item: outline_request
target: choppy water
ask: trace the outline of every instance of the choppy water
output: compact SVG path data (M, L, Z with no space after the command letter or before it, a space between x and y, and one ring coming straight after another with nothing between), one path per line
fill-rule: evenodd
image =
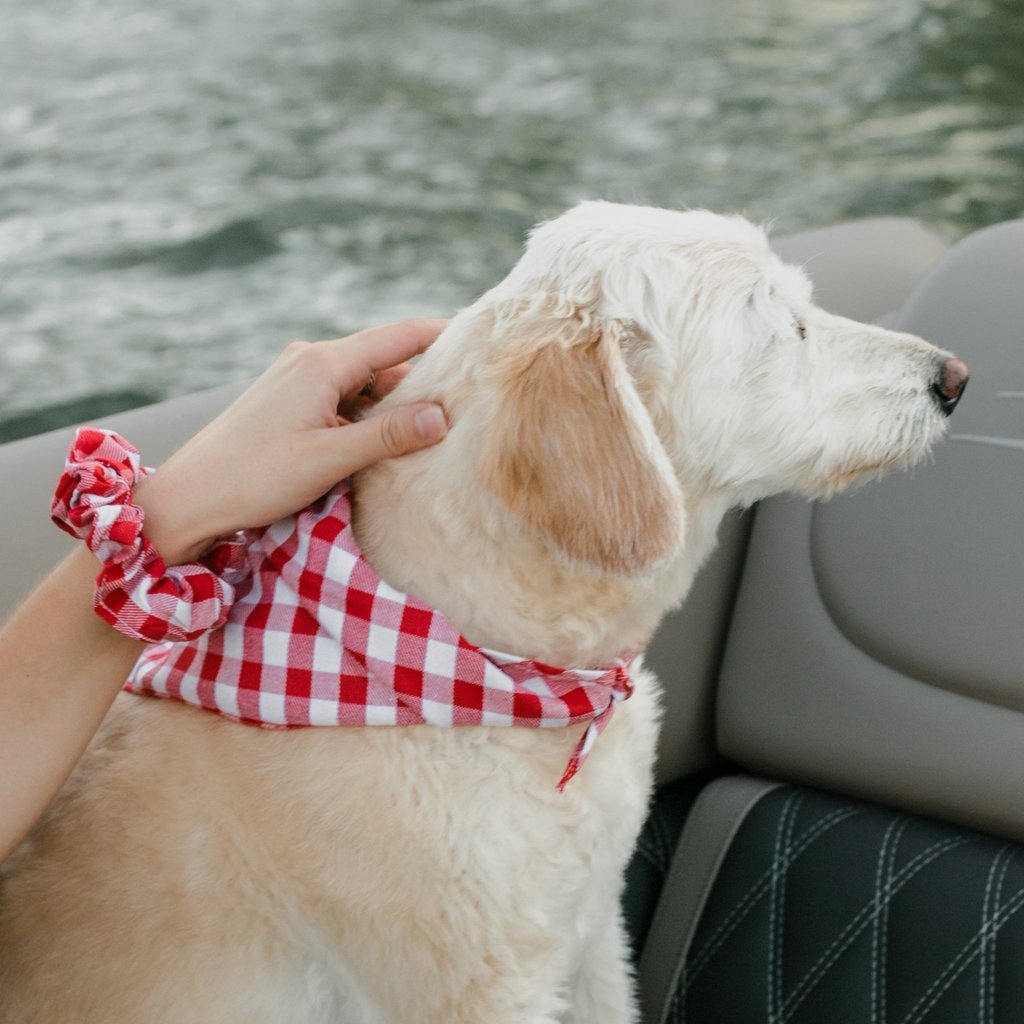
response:
M1024 14L1019 0L376 0L173 0L0 0L0 426L30 411L83 398L77 411L139 396L176 394L255 373L288 339L330 336L401 315L450 313L505 273L528 225L585 196L740 211L787 231L874 213L920 216L951 237L1024 212Z

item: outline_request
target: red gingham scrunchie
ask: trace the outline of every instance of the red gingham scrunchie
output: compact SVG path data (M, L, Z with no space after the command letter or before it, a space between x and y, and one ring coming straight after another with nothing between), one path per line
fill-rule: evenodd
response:
M53 523L69 534L81 538L104 565L96 579L93 607L102 618L125 635L149 643L189 641L224 624L236 596L233 585L225 576L240 568L241 544L221 542L200 562L168 567L143 532L144 512L131 501L134 484L152 471L141 466L138 450L115 432L81 427L75 435L51 507Z

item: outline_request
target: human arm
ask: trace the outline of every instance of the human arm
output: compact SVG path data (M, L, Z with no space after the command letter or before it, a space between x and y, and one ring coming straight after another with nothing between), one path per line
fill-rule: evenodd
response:
M194 560L214 539L242 528L263 526L306 506L344 477L386 456L404 454L438 441L446 430L443 412L431 405L397 407L379 416L372 415L372 401L391 391L408 369L403 361L424 350L445 324L441 321L406 321L335 341L292 344L240 398L135 488L135 501L146 512L145 533L169 565ZM144 646L107 626L92 610L92 588L100 564L83 546L59 565L0 631L0 861L18 844L73 770ZM372 372L376 377L371 399L357 397ZM351 415L369 410L371 415L351 423Z

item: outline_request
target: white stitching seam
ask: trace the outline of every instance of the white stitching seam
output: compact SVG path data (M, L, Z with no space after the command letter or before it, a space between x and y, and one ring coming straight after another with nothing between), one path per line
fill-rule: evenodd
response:
M996 954L998 931L992 934L992 940L990 944L990 964L989 981L990 993L989 1004L990 1024L994 1024L995 1016ZM1010 864L1018 852L1014 848L1004 863L996 891L995 901L997 906L1002 902L1003 887Z
M767 1024L776 1024L780 1017L783 999L783 963L786 875L792 854L793 834L796 816L805 794L799 790L789 797L778 820L772 865L769 911L769 940L766 1007Z
M993 929L992 906L998 906L1002 898L1002 890L1008 868L1015 852L1013 846L1007 845L1000 848L991 865L984 895L982 911L982 933L979 957L979 1024L994 1024L996 952L996 934ZM995 882L997 869L999 873L998 882ZM992 892L995 881L994 898Z
M708 939L702 949L686 967L686 983L677 991L677 998L686 991L699 974L770 887L773 869L768 867ZM792 852L793 861L822 834L847 818L865 813L866 807L846 806L832 811L809 828L799 839Z
M873 919L874 900L872 898L848 923L790 994L785 1002L779 1024L785 1024L818 983L847 950ZM914 877L930 863L949 850L970 842L976 842L975 837L957 836L932 845L908 862L895 876L888 897L889 901Z
M1005 846L999 849L991 862L982 901L981 916L981 939L979 957L979 997L978 1018L979 1024L985 1024L986 1018L988 988L986 984L986 973L988 965L988 944L991 920L990 912L993 884L1002 859L1007 850Z
M680 998L686 986L686 966L694 934L713 886L714 880L733 841L741 829L750 811L769 793L782 787L781 783L760 783L752 799L749 793L718 848L711 872L697 884L702 893L695 918L687 922L686 933L674 973L667 991L668 1000L663 1013L659 1018L669 1024L680 1024L687 1012L687 1004ZM684 827L680 842L680 853L675 855L664 883L666 891L673 891L683 860L680 855L685 847L688 829ZM662 899L651 925L650 935L658 936L666 913L666 901ZM692 812L695 819L702 813L702 803L707 793L699 796Z
M899 1024L918 1024L931 1010L941 997L966 969L975 956L979 955L983 928L979 929L939 975ZM991 929L993 934L997 933L1024 904L1024 887L1021 887L993 919Z
M871 1004L872 1024L885 1024L887 1013L886 979L889 909L892 897L893 874L896 854L900 840L909 820L903 818L894 818L885 833L879 850L875 886L874 923L872 939Z

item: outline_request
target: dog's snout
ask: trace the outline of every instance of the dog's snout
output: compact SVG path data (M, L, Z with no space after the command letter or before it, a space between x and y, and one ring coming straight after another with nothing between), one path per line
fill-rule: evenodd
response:
M970 375L969 368L961 359L951 358L944 361L939 370L938 377L932 385L931 389L943 413L947 416L951 415L961 397Z

